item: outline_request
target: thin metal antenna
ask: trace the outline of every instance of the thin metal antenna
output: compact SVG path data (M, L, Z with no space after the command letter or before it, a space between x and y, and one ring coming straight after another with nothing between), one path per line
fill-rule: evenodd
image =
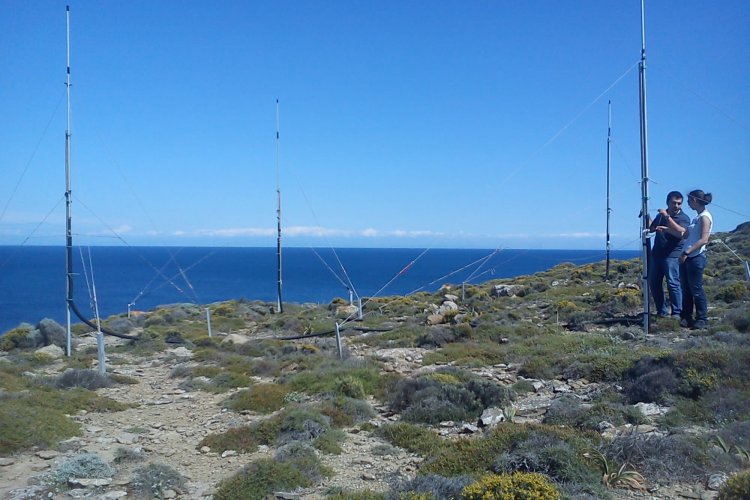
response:
M277 313L283 313L282 292L282 239L281 216L281 201L280 178L280 148L279 115L279 102L277 98L276 103L276 123L277 127L276 136L276 166L277 188Z
M66 353L69 358L72 354L71 311L73 300L73 267L72 244L72 215L71 176L70 141L71 137L70 128L71 93L70 44L70 6L66 6L66 97L67 105L66 120L65 143L65 190L66 212L66 333L67 340L66 349Z
M610 203L610 185L611 177L610 173L611 145L611 99L608 102L608 121L607 144L607 160L606 164L607 168L606 189L606 202L607 206L606 221L606 261L605 280L609 280L611 243L610 236L610 216L611 212Z
M100 375L106 375L106 360L104 340L104 335L101 328L101 322L98 305L98 301L96 291L92 257L90 247L88 247L88 255L91 278L91 285L93 306L97 329L97 347L99 370Z
M642 278L643 302L643 322L644 332L649 332L650 312L649 266L648 260L650 251L649 232L648 183L649 179L648 172L648 144L647 121L646 86L646 56L645 33L645 0L641 0L641 22L642 40L641 59L639 65L639 86L640 120L641 168L642 177L641 188L642 199L641 218L642 264L643 273Z

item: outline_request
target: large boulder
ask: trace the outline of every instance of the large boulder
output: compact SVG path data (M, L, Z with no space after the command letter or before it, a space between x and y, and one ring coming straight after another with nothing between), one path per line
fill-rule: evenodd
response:
M44 345L56 345L60 347L67 347L67 334L65 329L60 324L53 320L48 318L45 318L38 323L37 328L40 332L44 342Z

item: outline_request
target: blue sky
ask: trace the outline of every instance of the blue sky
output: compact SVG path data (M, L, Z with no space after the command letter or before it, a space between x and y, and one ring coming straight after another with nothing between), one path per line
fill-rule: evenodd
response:
M553 1L127 1L71 1L73 225L79 244L275 246L277 165L283 198L284 243L290 246L504 248L603 248L606 219L606 162L607 100L612 100L612 244L617 249L639 248L640 158L638 135L638 63L641 45L639 0ZM749 219L750 139L750 1L650 1L646 4L647 74L651 213L663 205L667 191L700 188L713 193L716 230L726 231ZM1 0L0 47L3 152L0 156L0 244L64 244L65 1ZM277 160L276 99L280 101L280 153Z

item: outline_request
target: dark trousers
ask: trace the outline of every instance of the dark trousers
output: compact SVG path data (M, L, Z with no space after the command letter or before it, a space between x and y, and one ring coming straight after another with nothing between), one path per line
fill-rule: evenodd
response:
M695 320L707 321L707 298L702 284L703 274L707 260L705 253L702 253L697 256L691 258L687 258L680 268L681 274L683 298L682 307L682 317L692 321L693 311L695 308Z

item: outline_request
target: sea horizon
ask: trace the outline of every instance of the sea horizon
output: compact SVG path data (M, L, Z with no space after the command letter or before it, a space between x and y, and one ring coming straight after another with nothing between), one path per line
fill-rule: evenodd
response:
M158 306L175 303L207 304L236 299L276 302L278 285L276 247L156 246L73 246L74 300L83 313L93 318L92 291L96 290L97 305L102 318L135 310L150 310ZM282 301L290 303L328 303L337 298L407 295L421 291L433 292L443 285L477 284L500 278L510 278L546 270L566 261L577 265L606 260L606 250L394 248L341 247L337 248L285 247L282 251ZM65 245L0 245L0 333L25 322L34 324L46 317L62 322L65 318L66 280ZM641 252L629 250L612 250L612 260L633 259Z

